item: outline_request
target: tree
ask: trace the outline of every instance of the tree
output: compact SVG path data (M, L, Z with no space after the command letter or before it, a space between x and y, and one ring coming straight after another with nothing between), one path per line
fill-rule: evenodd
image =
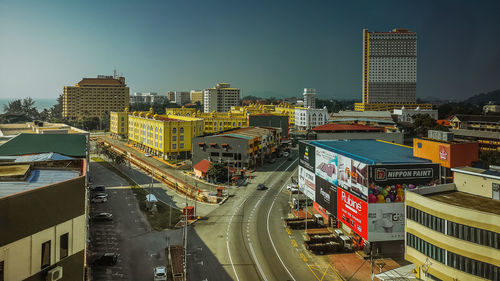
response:
M479 157L480 161L484 163L485 168L487 168L491 165L500 166L500 152L498 151L480 151Z
M211 163L210 167L207 173L208 178L213 180L216 182L225 182L227 181L228 169L223 163Z
M24 117L22 121L32 121L39 118L39 114L35 106L34 107L35 101L31 98L29 97L22 100L21 99L17 99L13 101L8 103L7 105L4 105L4 111L6 114L15 115L23 115Z
M413 136L416 137L427 137L428 131L429 130L449 131L447 130L449 129L445 127L436 123L436 120L431 117L427 114L419 114L412 116L413 122Z
M22 103L21 99L17 99L15 100L7 103L9 104L5 105L4 106L4 112L10 114L22 114L23 112Z

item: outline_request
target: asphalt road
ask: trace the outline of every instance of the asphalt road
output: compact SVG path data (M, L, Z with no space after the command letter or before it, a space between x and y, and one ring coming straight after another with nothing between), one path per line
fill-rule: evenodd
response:
M208 220L197 222L189 237L194 240L188 247L188 252L195 256L198 262L189 264L188 273L189 280L263 280L267 281L276 280L316 280L308 266L305 258L301 253L301 246L292 243L283 225L283 219L288 213L288 193L282 192L297 167L297 152L293 151L294 161L288 161L282 158L271 166L266 166L257 170L251 184L236 191L234 197L208 215ZM263 183L270 188L265 191L256 190L257 183ZM201 253L214 255L216 259L209 258L205 259Z

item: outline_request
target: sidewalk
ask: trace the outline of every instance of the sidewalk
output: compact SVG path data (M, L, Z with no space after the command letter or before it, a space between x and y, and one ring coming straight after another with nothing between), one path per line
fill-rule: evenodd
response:
M359 281L371 281L371 275L370 260L364 260L362 257L355 253L346 253L342 254L333 254L329 256L333 265L346 280ZM378 259L374 261L373 269L375 274L376 274L390 270L400 267L400 265L395 261L391 259ZM377 265L382 263L385 264L384 265L381 271ZM375 280L379 280L376 277Z

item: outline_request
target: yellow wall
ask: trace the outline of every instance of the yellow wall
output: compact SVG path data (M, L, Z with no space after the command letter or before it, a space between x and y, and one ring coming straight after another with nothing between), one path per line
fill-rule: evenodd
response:
M104 112L118 111L122 111L129 106L129 87L85 87L65 86L63 90L62 103L62 116L66 118L73 118L94 117L103 118Z
M41 231L32 235L0 247L0 260L5 261L5 280L13 280L11 281L23 280L41 271L41 244L47 241L51 240L51 265L60 261L60 247L59 243L60 235L69 232L68 257L85 249L86 233L86 223L85 214L73 219Z
M128 135L128 112L110 112L110 132L113 134L124 135Z
M495 183L500 184L500 180L494 180L494 179L477 176L470 175L458 172L454 172L454 182L458 189L456 190L485 197L492 198L492 184Z

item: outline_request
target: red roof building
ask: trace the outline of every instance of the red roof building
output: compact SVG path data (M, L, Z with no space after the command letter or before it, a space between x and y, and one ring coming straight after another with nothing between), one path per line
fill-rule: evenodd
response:
M384 132L384 128L365 125L359 124L335 124L332 123L323 125L314 128L311 130L318 132Z
M193 168L195 175L196 176L200 178L205 178L207 173L210 168L211 162L205 159L204 159L200 161L195 165L194 164Z

